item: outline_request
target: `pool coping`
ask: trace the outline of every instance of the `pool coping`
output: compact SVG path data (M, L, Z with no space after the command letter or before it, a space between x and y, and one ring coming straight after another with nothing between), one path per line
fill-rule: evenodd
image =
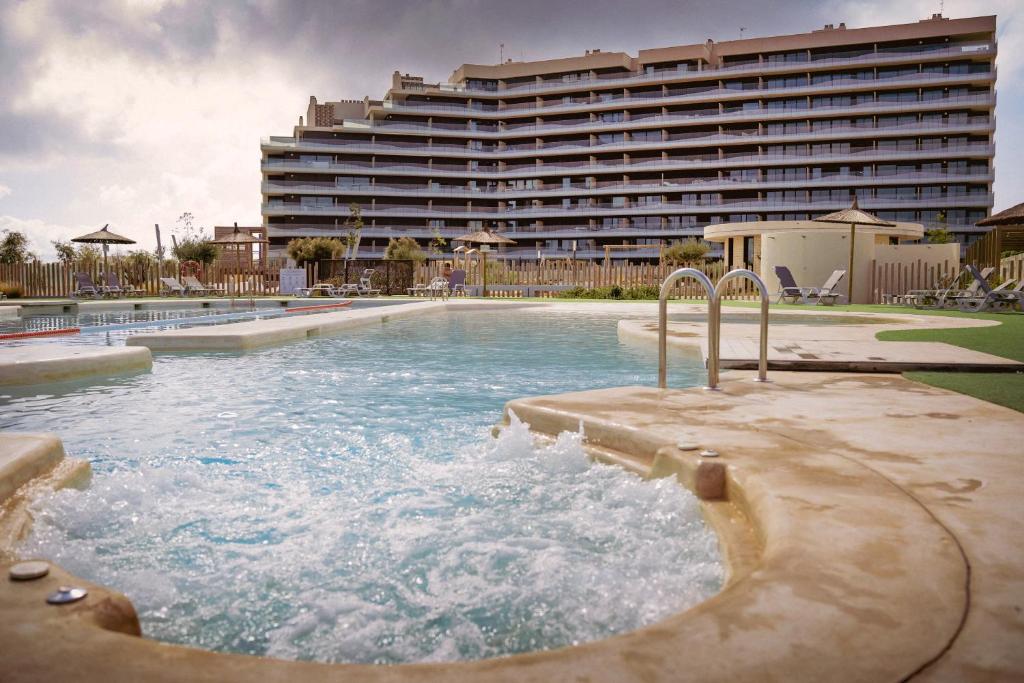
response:
M137 626L133 608L123 595L72 577L56 566L45 580L0 585L0 606L11 617L0 622L0 640L10 646L10 664L27 678L74 677L79 680L210 680L497 681L548 680L631 681L694 680L904 680L918 676L975 678L984 663L989 673L1024 671L1024 655L1010 647L1023 626L996 575L1011 571L1010 591L1022 583L1024 559L1005 543L1008 525L1019 521L1020 497L1002 500L1024 483L1021 464L1005 459L1024 434L1018 414L965 396L915 384L898 377L825 373L775 373L771 385L750 383L748 373L730 373L722 392L627 387L511 401L506 408L545 436L583 427L588 448L599 458L620 462L651 476L675 476L683 485L698 486L698 470L708 464L724 473L725 499L709 503L709 516L732 564L731 580L721 593L685 612L640 630L570 648L474 662L390 666L332 665L213 653L129 636ZM987 495L1010 506L985 533L967 533L957 524L964 507ZM945 455L973 444L978 430L988 430L991 472L979 486L963 484L965 471L980 465ZM887 410L872 436L898 439L896 449L856 441L864 430L837 417L813 414L822 399L854 421ZM75 606L55 608L44 604L44 595L62 582L88 586L93 595ZM722 455L712 463L675 445L684 435L716 448ZM911 423L944 438L938 462L919 457L936 454L937 444L902 434ZM971 561L977 553L1002 553L991 568ZM993 614L1011 623L1005 634L992 633Z
M152 354L149 349L132 347L73 346L61 344L30 345L0 348L0 386L25 386L70 381L148 371L152 368Z

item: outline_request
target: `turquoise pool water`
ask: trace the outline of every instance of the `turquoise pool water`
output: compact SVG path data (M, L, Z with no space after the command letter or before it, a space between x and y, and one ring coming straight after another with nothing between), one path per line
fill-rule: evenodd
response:
M704 525L694 496L670 481L645 482L616 467L588 464L577 437L564 434L555 445L537 448L523 425L494 440L487 433L510 398L606 386L656 383L655 354L618 343L615 316L524 311L430 315L242 355L187 354L156 356L152 373L114 379L95 386L66 385L42 396L28 391L0 393L0 428L58 432L71 456L91 460L95 476L87 491L62 491L37 504L35 529L20 551L51 558L77 574L123 591L135 602L147 636L217 650L326 661L387 663L471 659L564 646L636 628L693 605L718 591L723 575L715 537ZM699 383L703 370L681 357L671 363L674 386Z

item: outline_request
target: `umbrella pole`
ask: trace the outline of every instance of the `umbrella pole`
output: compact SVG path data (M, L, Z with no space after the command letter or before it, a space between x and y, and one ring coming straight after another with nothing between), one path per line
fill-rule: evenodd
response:
M486 280L487 273L486 272L486 252L481 250L481 268L482 290L482 295L485 299L487 297Z
M850 232L850 248L848 270L847 279L848 277L848 305L853 304L854 282L855 231L856 225L855 223L851 223Z

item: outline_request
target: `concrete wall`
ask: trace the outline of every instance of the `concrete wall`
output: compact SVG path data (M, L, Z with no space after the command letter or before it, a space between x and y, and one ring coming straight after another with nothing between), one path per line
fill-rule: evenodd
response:
M815 233L787 232L762 236L760 273L772 294L779 290L780 285L774 271L774 266L783 265L789 268L799 286L820 287L836 269L847 270L850 250L848 232L844 234L833 232ZM866 303L870 300L871 274L871 264L875 248L873 233L858 231L855 247L854 303ZM838 290L846 293L849 280L848 275L840 282Z

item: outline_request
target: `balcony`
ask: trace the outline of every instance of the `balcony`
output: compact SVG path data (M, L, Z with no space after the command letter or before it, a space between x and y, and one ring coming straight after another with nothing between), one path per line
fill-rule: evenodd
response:
M876 52L850 52L840 57L825 57L802 62L777 63L755 62L717 67L703 63L701 70L679 69L662 69L647 73L599 75L595 78L579 78L568 81L561 80L544 83L532 83L510 86L498 90L469 88L452 84L440 84L400 89L405 92L426 92L442 94L456 93L474 97L496 98L562 90L592 90L611 87L681 81L716 79L747 74L779 73L853 67L871 64L898 64L912 62L995 56L995 46L985 43L959 45L948 48L911 50L883 48Z
M659 105L666 106L698 102L721 102L764 97L824 94L831 92L855 92L886 88L906 87L915 85L932 87L953 84L992 82L995 77L994 71L971 74L936 74L918 73L895 77L868 79L844 79L813 85L742 90L726 88L709 88L685 89L678 94L654 97L615 95L588 102L575 102L539 106L534 103L522 103L507 107L488 107L429 102L411 102L397 103L388 99L374 109L381 111L422 114L454 114L477 118L506 118L525 115L541 116L553 112L587 111L619 108L630 105L647 106Z
M526 218L553 218L573 216L618 216L671 215L705 213L712 214L762 212L829 212L848 207L848 198L832 200L776 200L740 198L730 199L653 202L631 206L598 205L566 207L527 207L515 208L447 206L441 209L383 203L365 204L360 207L364 218L396 216L433 218L437 219L458 218L469 220L520 220ZM992 207L994 195L985 192L945 193L913 199L864 197L858 200L862 208L873 211L889 209L919 209L967 207ZM348 205L303 205L272 200L262 204L262 216L310 215L333 216L349 216Z
M263 195L295 194L309 196L348 196L353 195L436 198L440 197L463 198L470 200L484 198L491 202L512 199L652 193L701 192L779 188L819 188L899 185L937 183L947 184L964 183L992 183L993 173L987 170L983 172L949 173L914 172L888 176L832 173L817 178L784 180L754 179L692 179L651 183L635 182L627 184L619 181L599 182L589 185L576 183L568 187L556 184L540 189L496 189L453 187L425 187L421 185L370 183L342 185L326 182L317 183L301 181L264 181L261 186Z

